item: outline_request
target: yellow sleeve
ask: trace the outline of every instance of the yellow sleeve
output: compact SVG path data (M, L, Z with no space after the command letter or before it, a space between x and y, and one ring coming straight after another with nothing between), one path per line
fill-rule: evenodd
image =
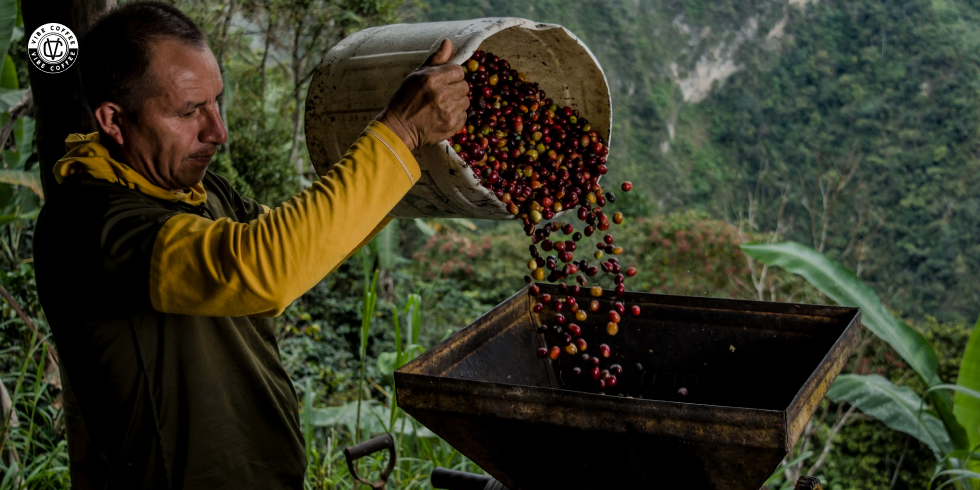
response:
M150 298L153 307L160 312L204 316L275 316L342 263L390 221L386 216L421 176L420 168L409 150L397 136L381 123L372 122L333 169L307 189L276 208L247 223L236 223L227 218L213 220L187 213L175 215L166 222L155 239L150 266Z

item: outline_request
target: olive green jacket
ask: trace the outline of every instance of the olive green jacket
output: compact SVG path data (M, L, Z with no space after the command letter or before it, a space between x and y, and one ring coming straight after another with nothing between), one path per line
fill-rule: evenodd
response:
M69 137L69 154L54 167L61 187L40 213L34 239L38 291L63 367L92 440L84 467L71 469L84 475L94 489L302 489L307 464L295 392L280 359L271 319L338 265L390 220L385 216L420 177L420 169L405 144L380 123L372 122L340 163L306 190L271 211L235 192L225 179L208 172L201 183L186 192L169 192L153 186L126 164L113 160L95 135Z
M180 212L247 223L264 211L256 202L240 198L226 180L208 172L203 182L209 199L201 206L161 201L125 187L84 175L68 177L57 195L43 209L35 232L35 255L38 292L65 370L93 442L83 471L94 488L302 489L306 460L295 392L281 363L270 317L204 317L159 313L152 309L147 292L150 256L155 236L165 221Z

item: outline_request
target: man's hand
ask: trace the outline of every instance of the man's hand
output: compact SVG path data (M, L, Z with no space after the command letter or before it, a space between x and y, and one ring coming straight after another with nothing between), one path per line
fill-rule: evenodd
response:
M460 65L447 64L452 52L452 45L450 39L444 39L439 49L418 69L410 74L402 83L393 96L387 107L378 115L377 120L384 124L401 138L410 150L423 145L437 143L450 137L462 127L466 120L466 110L469 106L468 87L464 77L464 70Z

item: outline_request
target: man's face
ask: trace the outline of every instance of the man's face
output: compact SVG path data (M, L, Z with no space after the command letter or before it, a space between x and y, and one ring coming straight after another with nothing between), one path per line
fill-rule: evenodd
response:
M192 46L177 40L164 40L152 44L151 60L147 74L147 83L155 84L138 115L126 115L119 124L122 141L120 145L124 161L153 183L167 190L180 190L189 188L201 181L218 145L225 143L227 136L219 111L218 102L223 92L223 84L217 63L210 49Z

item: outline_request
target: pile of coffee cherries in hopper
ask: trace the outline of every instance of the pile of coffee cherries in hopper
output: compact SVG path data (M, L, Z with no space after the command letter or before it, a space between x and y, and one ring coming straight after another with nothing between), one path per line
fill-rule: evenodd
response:
M523 221L525 232L530 238L527 282L546 281L559 284L560 295L542 294L536 283L530 286L531 294L539 300L533 307L543 324L538 328L545 334L549 346L537 349L538 358L556 360L566 355L579 386L590 387L599 393L616 388L623 367L613 362L611 349L600 336L616 336L623 315L640 315L640 306L616 301L605 312L597 299L604 294L599 280L610 277L616 296L622 296L625 291L624 279L636 275L636 268L621 266L617 258L623 251L608 230L611 222L618 225L624 220L621 212L607 217L602 208L616 199L614 193L605 191L598 181L607 171L606 163L608 150L603 139L576 109L556 105L537 84L527 80L506 61L490 53L477 51L463 65L470 90L467 124L448 141L485 188L493 192L512 214ZM602 316L606 326L595 333L601 338L584 339L582 325L590 315ZM579 220L580 232L572 222L552 221L563 211ZM624 193L633 189L630 181L620 185Z

